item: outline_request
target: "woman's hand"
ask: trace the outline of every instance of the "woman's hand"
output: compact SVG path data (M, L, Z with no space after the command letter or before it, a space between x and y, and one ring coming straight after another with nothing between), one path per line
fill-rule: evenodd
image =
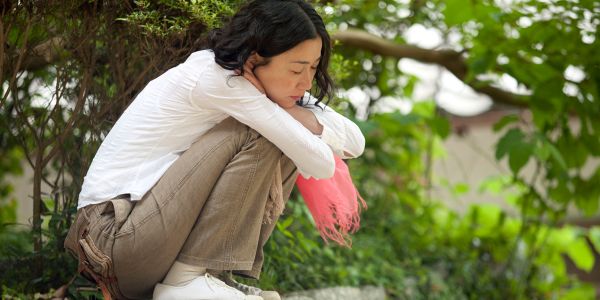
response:
M265 90L259 79L256 77L253 71L254 69L255 64L250 58L248 59L247 59L244 65L244 72L243 77L247 79L250 82L263 94L265 94Z

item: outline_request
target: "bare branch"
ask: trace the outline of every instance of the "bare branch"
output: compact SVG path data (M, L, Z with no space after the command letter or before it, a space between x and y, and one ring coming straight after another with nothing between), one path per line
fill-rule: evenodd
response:
M9 31L10 31L10 26L7 26L6 31L5 29L5 25L4 21L1 17L0 19L0 83L4 83L4 72L5 52L5 47L1 45L6 45L7 36ZM3 96L0 100L0 107L2 107L5 99Z
M30 18L27 23L26 27L22 36L24 39L24 44L23 48L19 49L17 57L15 58L16 62L15 66L8 83L8 88L2 96L2 101L1 99L0 105L3 105L8 96L11 89L16 91L15 84L19 76L19 71L24 59L27 55L27 43L33 22ZM1 71L4 73L7 68L3 68ZM0 57L0 59L4 59L4 57ZM0 45L0 46L4 47L4 45ZM4 79L4 74L2 76Z
M43 160L43 164L45 165L57 154L60 149L60 147L66 137L71 134L73 127L76 122L80 117L80 113L83 109L87 95L89 82L91 81L92 76L91 72L91 68L87 68L84 74L83 79L80 84L80 91L78 96L76 105L72 113L70 118L67 123L62 130L61 134L57 136L55 140L50 140L43 146L52 146L47 155Z
M486 83L475 80L467 82L466 80L468 68L461 53L451 50L436 50L426 49L410 45L402 45L394 43L361 30L351 29L350 30L340 31L333 34L332 38L341 42L343 45L363 49L380 55L398 58L408 58L417 60L424 63L437 64L444 67L458 78L478 92L488 95L496 102L513 106L524 107L528 106L527 102L522 99L522 96L494 87Z

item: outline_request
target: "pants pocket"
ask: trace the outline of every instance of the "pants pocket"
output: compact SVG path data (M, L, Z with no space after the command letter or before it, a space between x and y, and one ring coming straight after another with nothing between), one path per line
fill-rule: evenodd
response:
M114 238L105 236L102 232L104 223L113 223L111 222L99 222L99 219L104 218L99 212L104 210L105 206L111 206L110 203L98 204L98 207L87 207L79 210L74 223L73 223L65 240L64 246L77 258L79 263L78 272L90 280L97 283L105 296L109 294L115 299L121 299L125 298L121 293L113 271L114 267L111 257L105 251L110 251L114 242Z
M104 278L108 278L112 277L112 261L110 257L97 248L95 244L89 235L87 235L79 241L82 251L85 256L84 263L86 263L91 270L97 275Z

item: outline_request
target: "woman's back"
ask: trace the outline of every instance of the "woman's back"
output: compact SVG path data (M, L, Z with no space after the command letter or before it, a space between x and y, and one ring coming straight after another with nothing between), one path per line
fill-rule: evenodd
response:
M148 189L157 181L167 168L205 132L228 116L215 110L202 109L193 103L191 91L198 83L199 76L206 68L215 69L214 55L208 49L194 53L183 63L169 70L149 83L129 106L107 135L99 149L86 176L79 199L79 207L111 198L123 194L130 194L133 200L139 200ZM222 70L224 78L231 71Z

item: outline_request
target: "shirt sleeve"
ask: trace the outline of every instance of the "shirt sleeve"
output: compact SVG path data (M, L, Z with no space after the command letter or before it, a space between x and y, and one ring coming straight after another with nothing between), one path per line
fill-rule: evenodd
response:
M312 177L320 179L333 177L335 167L335 163L332 151L326 143L317 136L313 134L287 112L258 91L251 83L241 76L229 76L233 73L216 67L208 68L201 74L197 83L191 92L192 104L201 108L217 110L229 115L252 128L270 141L295 163L303 177Z
M321 135L321 139L330 146L334 153L344 159L359 157L364 152L365 144L365 140L364 136L357 125L353 122L324 104L315 105L317 99L307 93L304 97L308 96L308 101L305 107L313 112L318 121L323 127L323 131Z

